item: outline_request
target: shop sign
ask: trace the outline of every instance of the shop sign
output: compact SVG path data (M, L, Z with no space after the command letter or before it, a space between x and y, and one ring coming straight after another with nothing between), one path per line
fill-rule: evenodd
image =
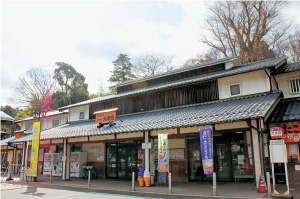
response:
M234 144L231 146L231 150L232 152L236 152L240 151L240 145Z
M169 170L169 165L168 148L168 134L158 134L158 172L168 172Z
M199 133L200 135L200 142L201 154L203 166L204 173L205 175L212 174L213 172L213 145L212 128L207 128L205 129L201 129Z
M278 138L282 138L282 128L278 127L274 127L270 129L270 134L273 139Z
M15 138L19 138L24 136L24 131L17 131L19 132L15 132Z
M300 165L295 165L295 169L296 171L300 171Z
M151 149L151 142L147 143L142 143L142 149Z
M94 113L96 116L96 123L105 123L112 122L116 120L116 112L118 108L113 108L115 109L110 109L96 112Z
M285 123L281 123L281 127L283 131L282 138L283 139L285 140L285 143L298 142L300 142L300 122L287 122Z
M35 122L33 126L32 144L31 156L30 169L27 176L36 177L37 177L38 161L39 149L40 131L40 122Z

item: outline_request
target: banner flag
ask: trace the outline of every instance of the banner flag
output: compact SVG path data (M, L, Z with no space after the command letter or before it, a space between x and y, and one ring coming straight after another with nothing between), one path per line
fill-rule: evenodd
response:
M168 148L168 134L158 134L158 172L168 172L169 170L169 165Z
M39 146L40 134L40 122L35 122L33 126L32 144L31 154L30 169L28 173L28 176L35 177L37 177L38 161Z
M201 154L202 162L204 173L205 175L212 174L214 170L213 167L213 141L212 132L212 128L210 127L211 128L201 129L200 132L200 142Z

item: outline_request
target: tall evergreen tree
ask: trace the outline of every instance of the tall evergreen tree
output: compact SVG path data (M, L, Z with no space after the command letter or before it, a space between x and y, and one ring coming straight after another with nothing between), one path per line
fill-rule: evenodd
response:
M57 108L65 106L71 103L75 103L83 101L88 99L89 97L88 86L85 82L85 78L81 73L77 72L75 68L73 66L63 62L57 62L58 67L54 72L54 78L58 83L60 87L60 89L54 93L54 107Z
M132 67L133 67L127 54L120 54L116 60L114 62L113 60L114 70L110 72L112 72L111 78L110 76L109 81L111 82L115 82L119 83L122 82L136 78L134 74L132 72Z

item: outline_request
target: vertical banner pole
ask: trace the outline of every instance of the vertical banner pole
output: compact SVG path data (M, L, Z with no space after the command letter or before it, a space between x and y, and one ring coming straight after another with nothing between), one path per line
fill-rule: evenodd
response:
M271 173L267 172L267 179L268 193L268 198L271 198L271 185L270 174Z
M217 185L216 174L214 171L213 176L213 196L217 196Z
M90 187L90 175L91 171L89 169L88 174L88 187Z
M172 183L171 174L169 171L169 180L168 178L169 184L169 193L172 193Z
M132 172L132 191L135 191L135 172Z

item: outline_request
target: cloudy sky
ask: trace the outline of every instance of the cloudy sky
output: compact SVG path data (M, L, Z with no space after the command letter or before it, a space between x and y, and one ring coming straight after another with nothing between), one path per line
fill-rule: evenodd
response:
M55 68L55 62L65 62L70 64L86 77L86 81L89 85L89 94L98 92L100 81L106 88L110 85L107 81L113 69L112 61L121 53L125 53L132 57L145 53L162 53L174 56L175 65L181 65L188 59L202 53L206 47L199 42L201 31L201 25L207 13L204 1L73 1L69 0L37 1L24 1L1 1L1 105L10 105L18 107L9 100L13 95L13 90L19 75L23 74L29 69L34 67ZM283 11L287 17L295 23L300 25L300 1L294 1Z

